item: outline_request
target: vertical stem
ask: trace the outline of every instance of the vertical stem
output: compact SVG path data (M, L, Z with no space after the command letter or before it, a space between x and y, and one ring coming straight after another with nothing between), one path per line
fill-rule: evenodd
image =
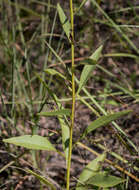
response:
M73 4L72 0L70 0L70 11L71 27L71 34L70 34L71 39L70 43L71 41L71 54L72 64L71 68L72 72L72 105L71 120L70 132L69 147L68 159L67 168L67 188L65 189L69 190L70 184L70 171L71 163L72 147L72 138L73 134L74 120L75 104L75 81L74 77L75 79L74 72L74 21L73 8Z

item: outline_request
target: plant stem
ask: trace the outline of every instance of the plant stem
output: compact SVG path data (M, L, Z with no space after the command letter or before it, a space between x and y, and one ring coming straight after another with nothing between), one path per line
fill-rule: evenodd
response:
M70 171L71 163L72 147L72 137L74 124L74 120L75 106L75 82L74 67L74 19L73 8L73 4L72 0L70 0L70 11L71 27L71 35L70 33L71 37L70 41L71 43L71 54L72 64L71 68L72 72L72 105L71 120L70 132L69 147L68 159L67 168L67 188L65 189L69 190L70 184Z

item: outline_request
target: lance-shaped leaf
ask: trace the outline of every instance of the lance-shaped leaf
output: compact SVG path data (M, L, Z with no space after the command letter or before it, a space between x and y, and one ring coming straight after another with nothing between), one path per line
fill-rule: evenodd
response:
M62 137L62 142L63 150L65 154L66 162L68 161L69 144L69 142L70 134L68 121L66 116L62 116L61 115L57 116L58 119L61 127ZM57 105L59 109L62 108L63 110L63 107L60 102L60 101L58 102L57 100Z
M122 116L127 114L131 112L133 110L128 110L124 111L116 113L103 116L100 117L94 121L86 128L84 133L83 136L83 137L89 133L90 132L91 132L96 129L102 126L106 125Z
M87 189L83 186L85 185L87 180L88 180L93 176L97 174L99 171L100 173L101 163L102 162L105 160L106 154L107 153L104 153L100 155L95 159L88 164L83 170L79 177L79 178L78 182L79 181L77 185L76 190L84 190Z
M92 65L88 64L90 65L85 65L81 74L79 85L79 87L77 93L78 95L79 93L84 85L85 85L91 75L92 71L96 68L96 65ZM90 61L92 58L93 63L95 61L97 62L101 55L101 53L103 46L101 45L89 58Z
M41 150L56 151L56 149L54 147L46 137L44 137L37 135L23 135L25 136L14 137L2 140L5 141L3 142L14 144L18 146L20 146L30 149L37 150Z
M68 156L69 144L69 139L70 135L69 128L65 121L63 117L59 116L58 117L61 127L62 131L62 141L63 149L65 153L66 161L68 160Z
M110 175L106 172L99 172L99 173L92 177L87 181L87 184L92 185L94 185L100 187L106 188L115 186L121 183L125 182L125 179L120 178L115 176Z
M59 109L61 110L57 110L48 112L41 112L36 115L43 116L52 116L65 115L70 116L71 111L69 110L71 109Z
M66 35L70 41L70 27L71 29L69 21L64 12L59 3L57 5L57 8L60 20L61 23L64 31L66 34Z

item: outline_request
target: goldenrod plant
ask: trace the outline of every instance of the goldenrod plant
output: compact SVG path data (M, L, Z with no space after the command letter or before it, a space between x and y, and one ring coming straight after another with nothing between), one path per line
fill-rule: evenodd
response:
M137 62L139 50L130 38L131 32L128 27L129 36L110 16L101 6L104 2L94 0L77 2L72 0L67 1L65 6L59 3L53 5L50 0L46 1L32 0L26 6L18 0L14 1L6 0L0 1L1 11L3 21L0 21L2 28L0 34L0 48L3 48L1 58L9 63L11 61L11 71L8 77L4 74L0 76L4 78L3 87L10 86L10 91L5 93L9 93L10 99L5 104L5 99L2 88L0 91L1 102L4 111L3 116L7 122L10 128L6 131L3 124L1 135L3 139L3 143L13 160L6 164L0 169L0 173L10 168L17 170L21 170L29 175L33 176L40 181L40 189L46 188L54 190L58 189L69 190L73 189L78 190L100 189L107 190L113 188L120 190L128 189L128 181L131 179L138 183L139 179L127 167L126 169L118 163L126 164L130 169L131 163L118 152L108 149L106 143L101 143L102 140L103 128L106 127L108 132L114 134L116 140L124 150L128 152L131 157L136 157L138 150L136 145L121 125L117 122L125 118L130 117L134 110L123 103L119 97L122 97L133 100L135 105L138 101L138 90L134 89L134 85L126 77L121 68L112 61L112 58L121 58L125 57ZM89 55L77 58L76 56L81 42L83 33L87 32L85 27L81 31L77 31L76 26L79 17L85 17L84 9L88 5L87 10L92 9L94 15L98 13L102 15L102 18L96 18L88 19L92 24L97 23L105 25L112 28L114 41L116 41L129 51L117 52L103 53L107 39L100 40L90 53L89 45L81 43L81 49L89 49ZM64 160L65 168L63 180L62 184L53 179L41 172L41 156L38 154L42 151L47 151L48 159L45 166L49 165L49 155L57 155ZM92 155L93 159L87 160L77 177L71 174L73 160L73 150L77 150L81 149ZM93 116L90 120L90 124L86 124L77 131L76 116L77 108L76 104L85 106ZM57 121L54 129L44 129L48 135L41 135L41 118L45 118L45 122L49 118L56 118ZM25 168L17 164L27 152L31 153L32 162L31 167ZM90 83L94 86L99 80L103 83L105 83L103 91L97 87L95 91L88 87ZM106 105L116 106L121 104L125 105L124 109L120 111L109 110ZM15 10L16 23L11 16L11 26L6 25L9 15ZM109 57L110 69L99 63ZM116 10L117 16L120 12L134 9L134 15L137 6L126 9ZM43 59L42 65L37 60L38 54L41 54L40 60ZM24 151L22 155L16 146L22 147L22 150L30 150ZM100 140L96 140L95 133L99 132ZM54 142L51 137L58 135L58 140ZM27 26L25 26L31 19L36 20ZM116 176L111 167L118 171L118 176ZM24 119L27 127L21 128ZM79 42L75 40L78 33L80 37ZM139 168L133 164L133 168L136 172ZM62 30L61 34L55 32L55 27L57 31ZM119 81L116 75L117 73L122 81ZM101 151L95 151L94 145ZM135 80L136 76L132 76L132 80ZM0 66L3 72L5 69ZM134 36L138 36L137 31ZM8 107L8 103L10 107L10 113ZM8 84L9 77L11 82ZM55 17L52 18L52 12ZM6 6L6 10L2 9ZM33 7L37 7L33 11ZM112 156L113 160L109 160ZM41 10L41 12L35 10Z

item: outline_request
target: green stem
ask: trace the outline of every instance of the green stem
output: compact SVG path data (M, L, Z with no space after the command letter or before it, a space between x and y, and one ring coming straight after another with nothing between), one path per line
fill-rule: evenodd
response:
M73 4L72 0L70 0L70 11L71 27L71 54L72 64L71 68L72 72L72 105L71 120L70 132L69 147L68 159L67 166L67 188L65 189L69 190L70 184L70 173L71 163L72 147L72 141L74 122L75 105L75 82L74 67L74 19L73 8Z

